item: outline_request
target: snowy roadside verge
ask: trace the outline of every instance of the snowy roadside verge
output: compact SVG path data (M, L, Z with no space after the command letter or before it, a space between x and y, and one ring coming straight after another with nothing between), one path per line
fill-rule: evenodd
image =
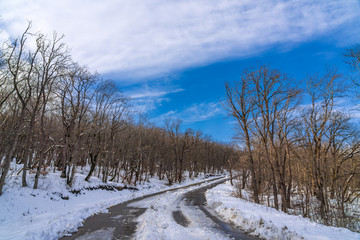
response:
M162 191L185 186L211 179L212 178L204 179L203 174L193 180L187 180L179 184L174 184L170 187L165 184L166 182L154 178L144 184L136 186L140 191L134 191L127 189L120 191L109 191L100 189L96 190L85 190L95 188L104 184L97 178L91 178L89 183L84 181L85 175L78 172L73 189L85 189L79 194L72 194L70 189L66 187L65 179L60 178L60 172L45 175L40 181L39 189L35 190L31 188L34 180L34 176L29 174L28 181L29 187L21 188L21 176L13 176L8 181L4 192L0 199L0 239L57 239L67 233L76 231L78 227L81 227L84 220L92 215L108 211L107 208L120 203L136 198ZM121 188L123 184L112 183L111 185Z
M251 235L267 239L315 239L328 240L332 239L341 240L360 239L360 234L356 233L344 228L339 228L326 226L312 222L308 219L298 216L290 215L272 208L253 203L233 196L232 195L236 190L228 181L227 182L207 191L206 193L206 197L208 204L220 217L226 221L231 222L243 230Z

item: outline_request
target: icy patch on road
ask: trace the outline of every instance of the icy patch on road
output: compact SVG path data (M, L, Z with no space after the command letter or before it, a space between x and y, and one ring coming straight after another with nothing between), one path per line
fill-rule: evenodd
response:
M139 225L138 223L135 239L139 239L143 240L154 239L179 240L197 240L201 239L222 240L230 239L229 238L215 229L211 220L207 218L202 211L185 205L181 199L185 193L200 187L200 186L178 190L174 192L169 192L131 204L131 207L144 207L149 208L138 219ZM186 218L189 219L190 225L186 227L180 225L173 219L172 212L178 210L180 209ZM201 186L209 185L207 184L202 184Z
M113 226L112 228L108 228L102 229L89 233L86 234L77 238L77 240L90 240L107 239L113 239L114 234L115 230L115 229Z
M206 192L206 198L209 206L214 209L216 213L226 221L233 223L243 230L251 235L267 239L302 239L341 240L360 239L360 234L356 233L344 228L338 228L326 226L312 222L309 219L298 216L290 215L272 208L253 203L233 196L231 195L237 190L228 182L221 184Z

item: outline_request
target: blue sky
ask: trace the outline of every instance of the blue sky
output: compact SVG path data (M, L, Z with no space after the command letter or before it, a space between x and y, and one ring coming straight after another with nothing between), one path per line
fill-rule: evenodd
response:
M65 34L65 40L75 60L106 77L117 81L124 93L132 98L132 109L158 125L162 125L166 118L178 118L183 120L183 129L190 128L198 129L220 141L230 141L233 134L231 119L228 119L219 102L224 96L224 81L235 82L244 68L262 64L267 64L285 73L301 84L307 75L324 70L325 66L338 68L339 72L348 72L347 67L341 54L345 48L360 42L360 0L350 0L329 1L291 0L284 1L278 0L186 0L182 1L160 0L108 0L104 1L68 0L59 1L37 0L32 1L20 0L1 0L0 5L0 40L19 35L25 28L27 19L33 21L33 29L49 35L54 31Z

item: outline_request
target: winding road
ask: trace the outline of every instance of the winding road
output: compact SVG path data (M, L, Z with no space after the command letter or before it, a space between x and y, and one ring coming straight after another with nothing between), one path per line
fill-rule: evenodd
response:
M79 240L106 239L174 239L238 239L249 240L258 239L247 235L231 224L223 221L206 205L205 191L227 180L225 179L213 179L205 183L201 183L182 188L158 193L135 199L109 208L109 212L93 216L87 219L78 231L70 236L64 237L60 239L66 240L75 239Z

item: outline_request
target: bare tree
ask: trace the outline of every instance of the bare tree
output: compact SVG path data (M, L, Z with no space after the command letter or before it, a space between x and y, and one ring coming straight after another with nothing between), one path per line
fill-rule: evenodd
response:
M285 151L286 149L286 143L285 139L289 133L284 129L288 126L287 116L296 106L299 90L290 87L289 82L286 76L275 70L270 70L267 66L262 66L256 71L252 72L251 77L255 87L255 96L254 121L256 131L252 131L254 135L258 136L264 150L265 159L270 166L275 207L277 210L279 206L277 194L280 192L282 202L281 206L283 211L287 212L288 204L287 199L289 198L288 193L288 189L291 185L287 185L287 179L292 167L288 167L289 162L288 155Z
M67 179L68 186L72 186L78 159L81 155L82 148L80 147L84 136L83 122L93 97L93 93L92 88L96 79L96 75L90 74L86 68L80 67L76 64L73 64L66 74L62 76L62 80L59 83L58 90L59 94L60 108L62 118L63 132L63 138L62 171L62 177Z
M254 162L253 151L251 140L251 133L250 126L253 121L252 113L254 106L253 96L253 91L249 77L249 73L244 72L239 81L233 88L228 82L225 86L226 90L226 99L224 105L225 109L228 111L229 115L235 119L239 128L238 134L245 140L245 144L248 156L249 167L250 167L253 197L255 203L259 203L259 193L258 180L256 172L256 167Z
M338 74L329 72L323 77L313 76L308 79L307 88L307 92L311 99L311 105L304 112L302 117L304 125L303 130L304 130L303 143L308 154L310 162L312 166L312 171L316 197L320 202L320 214L322 219L326 219L326 215L329 206L327 200L327 188L328 160L327 155L330 149L330 143L326 137L327 134L331 125L331 118L334 112L334 101L340 92L336 82L341 77Z
M41 145L38 154L39 158L37 162L37 167L34 184L34 189L38 188L38 181L40 173L40 170L44 162L45 155L46 138L48 137L45 133L45 116L50 97L53 92L53 86L55 81L59 80L67 67L69 60L69 56L65 45L61 42L64 36L58 37L55 32L52 39L46 39L44 36L40 35L37 40L37 47L39 50L40 58L38 61L36 68L37 76L35 88L34 105L32 111L32 119L35 120L35 116L40 112L39 126L40 130L40 137L39 141Z
M360 44L357 44L349 48L347 48L344 54L348 61L347 60L348 65L352 68L354 75L352 79L355 85L358 87L360 86Z
M9 78L9 81L12 83L16 100L14 100L20 104L19 109L19 115L12 131L11 136L8 136L8 146L1 177L0 180L0 195L1 193L10 164L10 162L14 154L17 147L19 137L24 128L24 121L29 101L30 101L32 93L32 79L34 71L35 60L38 53L38 49L33 53L26 50L26 44L27 40L30 35L29 31L31 27L31 23L29 23L27 28L21 36L10 43L7 44L6 48L2 51L4 54L4 59L6 68L5 72L7 72L5 78ZM23 161L24 162L22 184L26 187L26 175L28 160L26 157ZM5 94L4 100L11 96Z

